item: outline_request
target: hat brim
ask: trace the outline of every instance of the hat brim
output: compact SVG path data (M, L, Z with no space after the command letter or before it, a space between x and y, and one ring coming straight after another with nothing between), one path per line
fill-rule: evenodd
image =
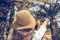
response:
M31 23L27 25L23 25L25 26L17 25L19 24L15 21L17 20L15 15L15 18L14 16L13 26L12 24L13 28L16 28L14 29L19 30L29 28L33 28L34 30L36 23L36 21L32 15L31 16L32 20L31 18Z

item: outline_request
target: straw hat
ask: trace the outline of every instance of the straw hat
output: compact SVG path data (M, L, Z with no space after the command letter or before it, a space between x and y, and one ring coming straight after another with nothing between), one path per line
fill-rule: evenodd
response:
M36 24L36 20L34 18L28 10L22 10L18 12L14 18L13 25L13 27L17 30L19 30L29 28L34 28Z

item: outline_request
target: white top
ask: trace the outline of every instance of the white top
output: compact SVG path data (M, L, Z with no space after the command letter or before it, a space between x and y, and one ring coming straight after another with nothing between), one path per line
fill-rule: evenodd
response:
M39 30L35 30L33 36L32 40L41 40L45 33L47 29L44 25L41 25L40 29Z

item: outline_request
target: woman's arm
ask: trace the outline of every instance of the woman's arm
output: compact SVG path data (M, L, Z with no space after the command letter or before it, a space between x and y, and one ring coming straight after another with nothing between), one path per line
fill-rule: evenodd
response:
M46 27L48 23L49 19L47 18L46 18L42 25L41 25L39 30L34 32L36 33L33 35L33 39L31 40L41 40L45 33L47 29Z

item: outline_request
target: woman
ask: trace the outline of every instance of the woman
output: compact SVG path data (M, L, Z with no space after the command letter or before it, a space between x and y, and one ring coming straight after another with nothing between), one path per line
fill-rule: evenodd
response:
M14 30L12 31L11 32L8 37L8 40L32 40L30 39L34 40L41 40L43 36L47 29L46 27L48 23L49 19L47 17L45 20L41 26L40 26L39 30L35 31L36 34L33 36L33 38L31 38L32 36L33 31L34 32L36 24L36 20L34 18L28 10L21 10L23 11L19 11L18 13L14 18L13 25L12 26ZM36 36L36 39L35 38Z

